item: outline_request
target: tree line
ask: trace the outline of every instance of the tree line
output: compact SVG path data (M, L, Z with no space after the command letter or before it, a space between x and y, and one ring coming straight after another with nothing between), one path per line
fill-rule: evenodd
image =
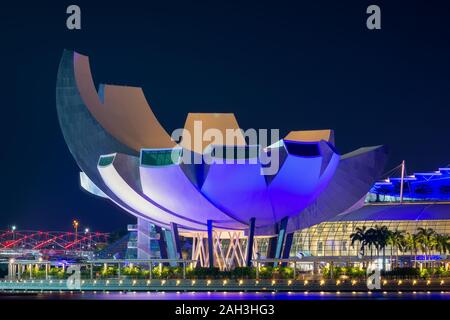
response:
M445 234L440 234L431 228L417 228L417 232L412 234L401 230L390 230L385 226L377 226L367 228L364 226L355 228L354 232L350 235L352 248L358 242L360 254L365 257L369 250L371 259L373 258L374 254L379 258L381 254L383 258L383 269L385 269L386 248L390 245L390 257L391 261L395 256L395 265L399 267L399 257L400 253L407 253L415 257L414 262L414 266L416 266L417 256L419 252L423 253L425 258L425 263L430 260L432 252L438 252L442 255L450 252L450 236Z

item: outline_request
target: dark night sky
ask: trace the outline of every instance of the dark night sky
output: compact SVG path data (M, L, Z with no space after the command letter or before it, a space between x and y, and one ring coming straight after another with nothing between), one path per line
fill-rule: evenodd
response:
M55 83L58 64L63 48L73 49L90 56L92 69L96 82L142 86L155 114L169 131L183 126L187 112L234 112L242 128L279 128L283 134L290 130L334 128L338 148L343 153L365 145L388 144L392 153L387 170L406 158L409 172L431 170L450 163L449 135L450 105L450 6L447 1L324 1L256 1L204 1L158 1L113 3L96 1L35 1L31 4L2 5L0 10L1 76L1 187L0 229L16 224L20 229L69 229L73 217L79 218L82 225L101 230L114 230L133 222L132 218L108 202L86 194L78 185L78 168L64 142L57 119L55 103ZM66 6L77 3L82 8L82 31L70 31L65 28ZM369 31L365 25L368 4L379 4L382 11L382 30Z

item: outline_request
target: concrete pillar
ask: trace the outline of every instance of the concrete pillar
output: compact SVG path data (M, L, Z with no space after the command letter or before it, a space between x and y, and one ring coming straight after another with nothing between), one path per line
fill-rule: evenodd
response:
M275 259L280 259L282 256L282 254L285 242L286 236L286 232L288 220L287 216L280 221L279 226L278 234L277 236L277 240L275 252ZM276 261L274 265L275 268L278 264Z
M247 245L246 266L249 267L251 266L251 262L253 253L254 235L255 231L255 219L253 216L250 220L248 238Z
M158 226L156 226L156 231L160 234L160 238L158 241L160 249L160 255L161 259L167 259L168 257L166 241L166 237L165 230Z
M208 251L209 263L209 267L212 268L214 267L214 261L213 238L213 229L212 220L207 220L207 228L208 240Z
M151 257L151 241L150 236L152 225L148 221L138 217L137 222L137 258L140 259L150 259Z
M173 245L175 253L176 259L180 259L182 258L181 251L181 245L179 237L178 226L177 224L172 222L170 225L171 225L171 232Z
M294 233L288 233L286 236L285 242L283 250L282 259L289 259L290 257L290 252L293 240ZM289 264L285 262L284 264L283 262L283 266L287 266Z
M275 253L277 241L277 236L273 236L275 237L271 237L269 240L267 252L267 257L268 259L272 259L275 258Z
M166 258L169 259L179 259L178 253L176 251L176 245L174 240L173 237L172 231L163 229L165 247L166 249ZM171 267L176 267L178 263L174 262L170 262Z

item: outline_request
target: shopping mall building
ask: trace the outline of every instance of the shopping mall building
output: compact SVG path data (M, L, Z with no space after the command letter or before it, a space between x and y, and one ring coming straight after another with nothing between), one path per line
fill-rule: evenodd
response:
M356 228L372 228L385 226L391 231L401 231L404 235L417 233L418 228L433 229L437 234L450 235L450 168L441 168L437 171L415 174L403 178L403 196L400 200L400 192L402 179L397 177L391 178L375 183L365 199L365 205L358 209L338 215L327 221L299 231L295 233L291 252L291 256L297 255L331 257L356 257L360 254L359 245L351 246L351 234L355 232ZM388 244L385 250L387 256L394 255L403 256L405 261L410 260L412 255L417 255L409 250L401 250ZM446 257L436 249L431 249L431 255L436 260ZM418 260L423 255L423 251L418 247Z

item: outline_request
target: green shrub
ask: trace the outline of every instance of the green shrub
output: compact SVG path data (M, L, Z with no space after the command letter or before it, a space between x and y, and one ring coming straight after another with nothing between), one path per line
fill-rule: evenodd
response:
M262 279L269 279L273 277L274 268L270 266L261 266L259 272L259 277Z
M101 277L106 278L112 277L116 275L117 273L118 272L116 267L115 267L110 266L105 269L104 267L100 272Z
M254 268L248 267L235 267L231 272L231 274L232 278L239 279L246 279L253 278L256 276L256 272Z

